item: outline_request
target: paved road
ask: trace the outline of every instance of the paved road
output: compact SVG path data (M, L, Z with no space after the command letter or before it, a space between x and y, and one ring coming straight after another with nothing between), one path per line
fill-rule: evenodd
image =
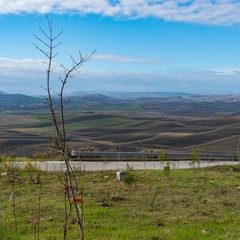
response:
M73 169L80 169L88 171L115 170L125 169L128 167L132 168L136 170L145 169L153 170L155 169L162 170L166 164L166 162L152 161L146 161L148 162L141 161L133 162L135 161L128 162L124 161L99 162L74 162L70 162ZM58 161L48 161L44 162L40 162L32 163L44 171L62 171L66 169L64 162ZM199 165L196 162L195 167L207 167L219 165L235 165L240 164L240 161L201 161ZM192 168L191 161L170 161L170 169L187 169ZM26 163L16 163L22 166Z

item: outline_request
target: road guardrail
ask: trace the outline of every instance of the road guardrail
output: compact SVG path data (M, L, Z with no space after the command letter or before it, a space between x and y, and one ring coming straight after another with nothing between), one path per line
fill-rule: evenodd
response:
M159 161L160 158L161 160L162 152L98 152L82 151L72 150L71 153L71 157L74 158L78 158L82 160L86 159L89 160L96 160L105 159L111 161L122 160L129 160L127 161L136 160L148 160L155 161L153 160ZM194 157L196 161L201 160L227 160L236 161L240 160L239 156L238 154L216 153L213 154L209 153L198 153L198 155ZM181 160L191 160L194 158L193 153L175 152L166 152L166 154L162 160L170 160L174 161Z

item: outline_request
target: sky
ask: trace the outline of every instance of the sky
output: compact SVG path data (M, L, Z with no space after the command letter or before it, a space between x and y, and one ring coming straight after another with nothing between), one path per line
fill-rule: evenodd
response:
M75 59L79 59L79 50L83 56L96 51L92 56L90 61L86 63L75 73L66 86L66 93L72 94L82 91L96 92L119 91L148 92L179 92L203 94L238 94L240 90L240 0L94 0L10 0L0 0L0 91L11 93L20 93L30 95L40 95L45 94L46 78L46 57L39 50L35 48L34 44L45 50L45 45L34 36L46 42L47 40L39 27L47 31L46 12L53 23L53 32L56 36L60 31L64 31L56 41L63 42L55 49L55 53L59 53L54 60L54 70L52 74L52 89L58 93L60 84L59 78L63 78L64 70L61 65L67 68L72 66L71 56Z

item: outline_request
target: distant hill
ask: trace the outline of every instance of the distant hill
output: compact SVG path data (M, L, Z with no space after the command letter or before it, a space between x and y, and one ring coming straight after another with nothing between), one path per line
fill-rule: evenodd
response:
M0 91L0 95L7 95L9 94L2 91Z
M118 100L108 96L101 94L86 94L86 95L70 97L72 104L73 103L80 102L78 103L93 102L114 102L118 101Z
M73 94L71 95L78 96L97 95L102 95L107 96L112 98L129 99L133 99L145 97L149 97L154 98L159 97L163 97L182 96L187 96L192 95L187 93L173 92L106 92L102 91L104 92L76 92Z
M189 112L187 113L195 112L208 112L225 111L240 112L240 95L202 95L183 93L125 93L122 92L118 93L113 93L106 95L99 93L95 93L66 97L68 110L75 111L135 111L135 112L139 111L144 112L144 111L163 112ZM28 96L21 94L10 94L0 91L0 110L7 110L30 109L36 110L42 105L46 103L45 98ZM54 102L58 105L58 98L53 98Z
M3 110L11 110L21 108L27 108L31 107L31 108L37 105L38 106L44 103L45 99L41 98L34 97L28 96L21 94L9 94L2 92L0 92L0 109Z

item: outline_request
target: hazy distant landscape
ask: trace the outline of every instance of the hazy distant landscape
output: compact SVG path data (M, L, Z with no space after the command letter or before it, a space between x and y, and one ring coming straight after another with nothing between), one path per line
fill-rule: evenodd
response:
M239 145L240 119L240 100L238 95L195 95L183 93L116 93L83 93L73 97L68 97L69 101L65 108L66 112L66 121L70 148L86 148L90 147L96 150L130 151L157 150L191 151L196 150L211 153L219 152L230 153L237 153ZM34 97L18 94L8 94L1 92L0 97L0 106L1 116L0 121L1 143L1 154L22 155L31 155L35 152L46 150L53 137L51 125L49 120L44 97Z

